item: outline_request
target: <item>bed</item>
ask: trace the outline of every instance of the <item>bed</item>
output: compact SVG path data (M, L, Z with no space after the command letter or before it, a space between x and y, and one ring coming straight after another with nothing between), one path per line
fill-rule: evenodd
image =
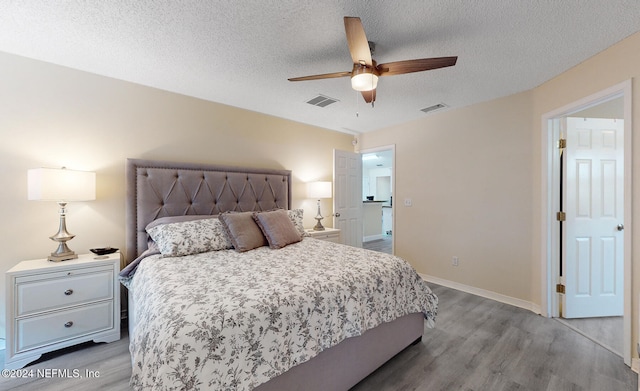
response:
M421 340L425 324L432 328L437 312L437 299L418 275L405 261L393 256L305 237L301 210L291 210L292 181L290 170L254 169L213 165L127 159L126 265L120 279L128 289L130 351L132 356L132 388L139 389L317 390L347 390L405 348ZM262 234L262 242L255 242L254 227L249 227L251 220Z

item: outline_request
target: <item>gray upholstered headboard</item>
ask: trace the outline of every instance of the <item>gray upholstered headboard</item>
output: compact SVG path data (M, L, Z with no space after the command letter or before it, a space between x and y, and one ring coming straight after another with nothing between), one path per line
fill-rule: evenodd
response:
M166 216L193 215L216 215L226 211L258 211L278 208L291 209L291 170L286 170L233 167L227 166L132 159L128 159L126 169L126 263L128 264L147 248L146 225L158 218Z

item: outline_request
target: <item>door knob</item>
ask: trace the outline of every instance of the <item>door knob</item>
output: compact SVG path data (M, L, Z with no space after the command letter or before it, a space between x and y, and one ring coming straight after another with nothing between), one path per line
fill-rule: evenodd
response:
M334 214L335 217L340 217L341 216L339 212L335 213Z
M617 226L617 230L619 231L623 231L624 229L624 225L622 224L618 224Z

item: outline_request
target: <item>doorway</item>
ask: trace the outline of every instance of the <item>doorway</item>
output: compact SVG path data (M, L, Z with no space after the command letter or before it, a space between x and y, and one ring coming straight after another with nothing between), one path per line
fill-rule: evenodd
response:
M543 243L542 284L542 313L546 316L561 319L564 314L571 313L573 304L564 299L570 294L575 294L575 281L567 282L567 278L575 280L577 273L568 267L572 258L562 259L571 255L571 250L567 256L567 249L575 249L574 244L580 242L567 238L567 230L563 230L564 215L556 214L569 206L561 204L567 199L563 189L567 173L566 161L558 148L557 141L567 135L567 118L616 118L624 120L622 143L624 152L621 194L621 204L624 211L621 215L619 224L624 226L624 231L617 232L614 225L609 236L613 239L617 236L623 245L615 251L623 253L620 267L623 277L617 284L622 284L621 294L623 298L621 305L622 318L600 319L588 317L599 314L594 313L584 317L581 321L561 320L565 324L589 338L612 350L610 345L621 346L621 351L616 352L621 355L627 365L631 365L631 255L630 251L631 235L631 96L631 82L627 81L603 91L544 115L542 119L543 137L543 208L546 212L542 222L544 238ZM622 341L603 341L603 334L614 334L622 337ZM572 284L571 292L561 294L556 292L565 286L568 288ZM580 292L586 297L592 293ZM600 332L606 327L610 329L606 332ZM573 142L567 138L567 143ZM570 137L577 137L575 133Z
M363 165L362 176L363 224L363 248L393 254L394 250L394 240L393 233L394 221L393 204L395 145L359 151L361 152Z

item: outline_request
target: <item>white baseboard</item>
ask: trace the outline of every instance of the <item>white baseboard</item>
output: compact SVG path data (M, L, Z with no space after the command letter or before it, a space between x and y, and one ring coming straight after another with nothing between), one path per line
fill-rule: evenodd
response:
M498 293L475 287L447 280L424 274L419 274L425 281L451 288L475 295L518 307L531 311L537 314L541 314L540 305L520 299L515 298Z

